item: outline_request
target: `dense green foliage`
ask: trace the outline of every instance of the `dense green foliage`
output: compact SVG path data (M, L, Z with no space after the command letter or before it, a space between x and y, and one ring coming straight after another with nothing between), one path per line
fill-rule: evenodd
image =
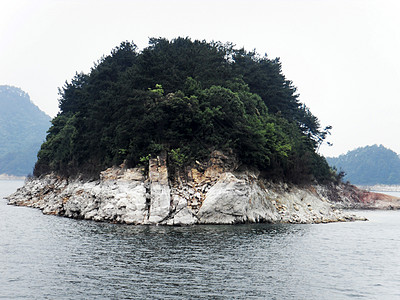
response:
M291 82L285 79L278 59L271 60L254 52L248 52L243 49L236 50L232 45L178 38L171 41L161 39L150 39L149 46L140 52L133 43L124 42L96 64L89 74L78 74L60 90L60 112L53 122L46 140L39 153L34 175L55 171L68 175L81 173L94 175L105 168L125 161L130 166L135 166L150 154L154 155L163 150L169 152L170 162L181 167L206 158L215 149L233 152L243 164L254 166L263 171L265 176L296 181L330 179L331 173L325 160L314 151L327 133L320 130L317 118L301 103Z
M36 106L31 102L29 96L19 88L4 85L0 87L0 174L6 174L20 176L25 176L32 172L35 163L37 158L36 156L39 149L46 136L46 131L50 125L50 118Z
M400 158L395 152L380 145L373 145L360 148L350 151L346 154L335 158L327 158L328 163L333 167L346 174L343 179L349 181L354 184L363 185L372 185L379 184L396 185L400 184Z

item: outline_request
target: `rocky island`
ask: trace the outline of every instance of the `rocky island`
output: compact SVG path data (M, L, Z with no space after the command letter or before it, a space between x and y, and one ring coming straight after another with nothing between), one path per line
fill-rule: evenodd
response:
M150 46L139 52L133 43L124 42L96 64L89 74L78 74L60 90L60 112L52 121L52 125L38 155L33 177L27 180L24 186L8 198L9 204L29 206L42 209L44 213L91 220L131 224L187 225L194 224L228 224L261 222L318 223L362 219L344 212L339 209L366 207L382 196L364 196L357 188L341 183L340 177L316 151L329 132L330 126L321 129L318 120L304 104L300 103L295 88L282 74L279 59L273 59L217 42L193 41L187 38L178 38L171 41L164 39L150 39ZM396 199L388 199L395 209Z

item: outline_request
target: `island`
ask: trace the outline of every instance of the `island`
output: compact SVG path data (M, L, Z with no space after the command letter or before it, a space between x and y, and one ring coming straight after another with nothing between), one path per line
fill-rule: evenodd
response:
M59 113L53 120L46 139L39 152L33 175L19 190L9 197L9 204L22 205L40 208L44 213L91 220L131 224L181 225L200 224L228 224L262 222L317 223L362 219L340 209L370 206L383 197L370 193L366 196L354 186L342 182L341 175L331 168L317 150L328 134L331 127L321 128L318 120L300 100L293 83L285 78L278 58L272 59L244 49L236 49L232 43L209 42L180 38L169 40L162 38L150 38L148 47L140 51L133 42L123 42L95 64L89 74L79 73L60 89ZM396 204L398 200L390 197L384 201Z
M360 147L350 151L337 157L328 157L326 158L329 165L345 175L342 180L348 181L347 180L358 186L379 186L377 185L393 186L400 185L400 158L397 153L381 145L374 145Z
M19 88L12 86L4 85L0 85L0 176L0 180L9 179L16 179L24 177L33 172L33 168L37 159L37 154L46 136L46 132L50 125L50 118L33 103L28 94Z

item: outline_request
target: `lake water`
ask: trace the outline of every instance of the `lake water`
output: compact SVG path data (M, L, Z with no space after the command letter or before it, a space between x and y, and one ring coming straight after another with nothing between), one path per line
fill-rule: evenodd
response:
M199 226L177 227L133 226L99 223L45 215L38 210L21 207L8 206L2 197L13 192L23 182L19 181L0 181L0 299L354 299L400 299L400 211L365 211L357 212L370 218L368 222L339 223L312 225L297 225L289 224L277 225L265 224L230 226Z

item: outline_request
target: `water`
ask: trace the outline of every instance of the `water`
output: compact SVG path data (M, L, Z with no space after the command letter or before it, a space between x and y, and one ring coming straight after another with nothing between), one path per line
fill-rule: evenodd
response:
M21 207L7 206L5 200L0 200L0 299L354 299L400 299L400 211L366 211L361 213L369 218L370 222L338 223L314 225L275 225L267 224L228 226L159 227L115 225L43 215L39 210ZM17 181L0 181L0 198L16 189L23 182Z

